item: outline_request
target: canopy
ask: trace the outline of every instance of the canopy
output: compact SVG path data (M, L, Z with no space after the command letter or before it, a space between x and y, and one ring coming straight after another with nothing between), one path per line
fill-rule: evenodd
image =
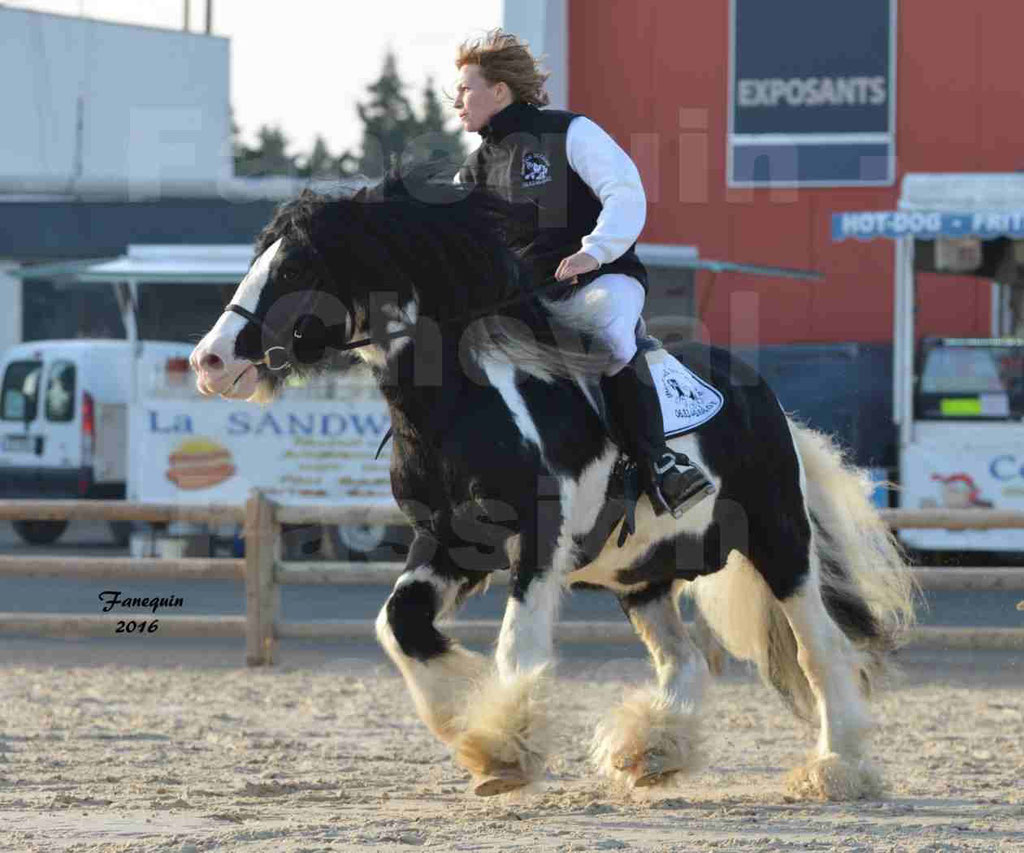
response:
M125 254L117 258L67 262L25 266L8 272L20 278L57 278L75 282L198 283L224 284L240 282L248 270L253 256L253 248L248 245L129 245Z
M976 173L933 174L907 174L903 179L898 211L857 211L833 213L832 218L832 238L835 243L851 238L865 240L881 238L896 239L903 237L930 240L942 237L975 237L985 240L1003 237L1024 238L1024 173L996 174Z

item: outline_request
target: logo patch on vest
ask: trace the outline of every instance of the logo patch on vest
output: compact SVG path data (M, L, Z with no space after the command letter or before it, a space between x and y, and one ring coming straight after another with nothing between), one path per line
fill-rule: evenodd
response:
M538 186L551 181L550 170L550 164L547 158L542 154L534 152L528 152L523 155L522 164L522 182L524 186Z
M719 412L725 402L722 394L683 365L665 350L654 350L645 353L661 406L666 437L670 438L690 431L707 422Z

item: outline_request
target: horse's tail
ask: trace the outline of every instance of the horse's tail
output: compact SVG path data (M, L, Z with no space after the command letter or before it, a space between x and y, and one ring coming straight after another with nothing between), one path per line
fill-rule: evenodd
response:
M862 652L864 688L870 689L872 677L884 668L886 653L900 645L914 619L914 582L896 540L868 499L871 483L862 471L847 463L831 438L790 421L789 427L805 473L805 501L811 524L812 579L815 573L825 606L839 629ZM701 614L729 652L756 664L763 681L774 687L800 717L813 720L817 703L798 661L796 640L788 620L755 566L734 550L723 570L698 580L693 590Z
M848 463L841 451L829 436L791 422L790 426L806 477L805 495L812 526L823 598L831 616L851 641L870 653L880 664L883 654L901 645L914 621L915 582L898 542L868 498L873 485L864 471Z

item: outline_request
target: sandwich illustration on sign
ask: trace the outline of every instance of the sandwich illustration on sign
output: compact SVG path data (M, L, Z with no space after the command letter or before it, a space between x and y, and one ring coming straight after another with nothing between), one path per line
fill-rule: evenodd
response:
M236 469L229 451L223 446L207 438L197 437L181 442L169 456L169 467L165 476L181 490L197 490L210 488L227 480L235 474Z

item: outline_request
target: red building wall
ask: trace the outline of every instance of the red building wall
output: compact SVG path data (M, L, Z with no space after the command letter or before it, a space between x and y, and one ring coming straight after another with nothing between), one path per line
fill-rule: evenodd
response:
M726 185L726 155L729 21L729 0L569 0L569 107L597 119L635 158L642 172L650 203L644 242L696 245L702 257L819 270L826 278L819 283L703 272L698 275L698 303L706 307L701 317L715 343L726 344L828 342L841 341L884 342L892 339L894 249L891 241L831 243L831 213L848 210L895 209L904 172L1013 171L1024 167L1024 77L1020 69L1020 34L1024 29L1024 4L1017 0L990 0L978 5L948 0L899 0L896 79L897 182L889 188L834 188L787 190L729 190ZM987 281L923 275L918 280L920 334L988 335L990 292ZM758 305L756 319L739 306Z

